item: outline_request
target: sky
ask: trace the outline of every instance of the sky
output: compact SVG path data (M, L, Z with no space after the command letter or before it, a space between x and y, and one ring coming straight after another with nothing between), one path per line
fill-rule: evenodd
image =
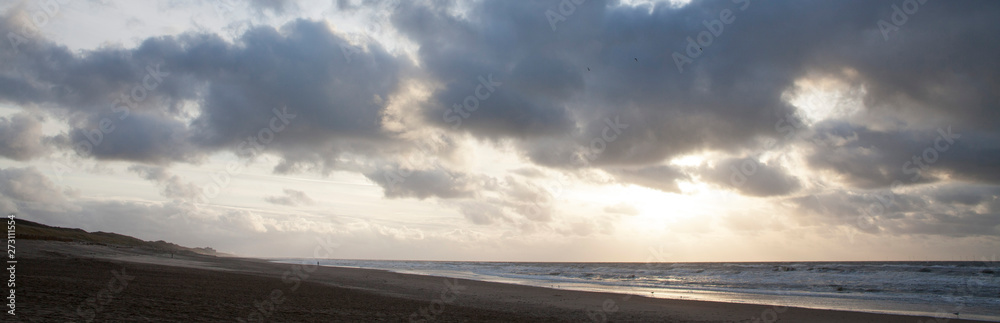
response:
M948 1L570 0L474 0L195 1L39 0L2 2L0 10L0 211L45 224L111 232L254 257L314 257L324 247L336 258L373 259L511 261L735 261L990 260L1000 248L1000 26L1000 1Z

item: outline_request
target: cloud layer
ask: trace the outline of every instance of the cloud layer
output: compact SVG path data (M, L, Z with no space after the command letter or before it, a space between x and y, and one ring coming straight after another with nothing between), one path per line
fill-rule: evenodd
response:
M8 36L0 55L0 102L23 110L0 119L0 156L18 162L41 160L53 154L135 164L129 170L160 186L162 196L179 203L196 200L200 189L168 172L176 164L199 165L228 152L249 164L265 155L279 158L273 172L328 175L336 170L359 174L381 187L386 199L436 200L478 225L504 224L528 230L564 217L554 204L553 174L596 185L634 185L667 194L691 194L690 186L699 184L788 205L803 225L853 225L879 192L891 191L896 200L863 226L867 231L954 236L996 236L1000 171L1000 46L1000 2L925 2L902 23L892 1L785 1L703 0L679 6L660 1L634 6L611 0L589 0L567 10L557 1L483 1L461 3L451 1L337 2L338 10L352 11L367 6L390 9L384 30L392 37L349 34L320 19L290 19L277 26L255 25L231 40L211 31L195 30L169 35L150 35L131 47L107 46L77 51L38 35L19 38L26 26L20 6L0 16L0 33ZM460 158L473 144L505 147L528 164L505 175L470 168ZM24 179L38 175L30 168L4 169L3 204L12 209L33 201ZM801 100L810 94L849 92L856 108L843 111ZM293 15L302 8L293 1L250 3L260 15ZM315 202L302 191L285 188L282 195L262 197L273 205L302 206ZM624 204L602 207L606 214L637 215L638 209ZM592 218L580 223L566 234L595 234ZM63 127L58 134L43 130L46 121ZM696 165L674 162L689 156L701 156ZM49 184L33 184L34 190L61 191Z

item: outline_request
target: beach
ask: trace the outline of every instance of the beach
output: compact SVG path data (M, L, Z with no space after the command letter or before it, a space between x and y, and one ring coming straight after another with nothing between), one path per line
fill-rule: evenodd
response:
M222 321L249 322L260 321L283 322L335 321L378 322L649 322L920 322L932 318L743 304L665 299L609 293L586 292L397 273L379 270L282 264L259 259L218 257L190 254L163 254L136 248L119 248L63 242L23 240L20 244L18 321L29 322L67 321ZM951 318L948 322L975 322Z

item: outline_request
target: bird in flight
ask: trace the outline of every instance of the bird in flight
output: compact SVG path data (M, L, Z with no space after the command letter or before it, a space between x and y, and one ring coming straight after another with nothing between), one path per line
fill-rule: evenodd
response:
M637 62L638 61L637 58L635 58L633 59Z
M588 71L592 71L591 70L588 66L587 69Z

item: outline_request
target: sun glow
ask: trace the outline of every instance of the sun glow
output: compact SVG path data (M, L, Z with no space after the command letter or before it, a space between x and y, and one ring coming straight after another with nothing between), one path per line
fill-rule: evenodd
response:
M845 71L843 75L810 77L797 80L793 88L783 93L783 99L795 106L804 118L805 123L810 124L830 119L842 119L851 117L863 109L862 99L866 91L865 86L854 80L857 72Z

